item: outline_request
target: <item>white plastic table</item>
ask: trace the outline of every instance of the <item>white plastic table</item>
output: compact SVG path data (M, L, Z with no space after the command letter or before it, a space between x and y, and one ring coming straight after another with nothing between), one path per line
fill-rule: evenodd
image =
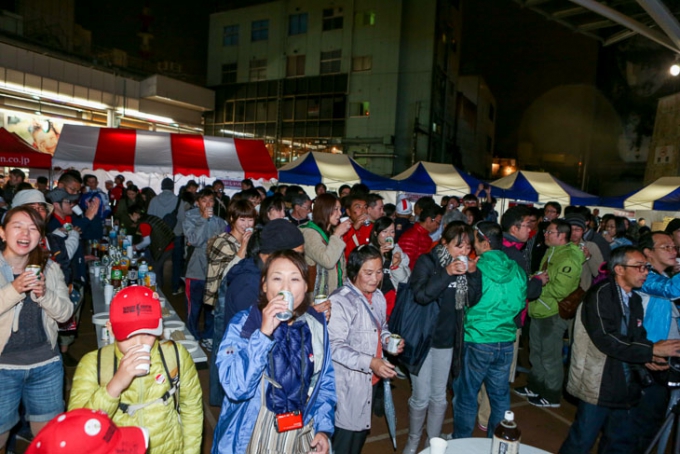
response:
M90 285L91 289L94 314L109 312L109 306L105 304L103 286L98 278L95 278L92 273L90 276ZM191 353L192 358L196 364L201 363L207 363L207 356L203 349L199 346L197 350ZM172 321L174 320L181 321L180 317L173 311L169 317L164 317L164 321ZM102 348L101 332L101 328L96 326L95 327L97 337L98 347ZM184 330L185 334L190 334L185 326ZM162 292L158 290L159 295L163 296Z
M460 439L449 440L445 454L458 454L462 453L469 454L489 454L491 447L491 438L464 438ZM520 449L520 454L550 454L549 452L525 444L521 444ZM430 454L430 449L428 448L420 452L420 454Z

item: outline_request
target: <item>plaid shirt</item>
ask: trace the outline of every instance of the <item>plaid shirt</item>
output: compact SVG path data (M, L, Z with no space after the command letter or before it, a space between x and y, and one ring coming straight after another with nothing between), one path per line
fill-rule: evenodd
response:
M231 265L236 264L240 259L236 254L241 245L236 238L229 233L222 233L211 238L207 245L207 256L208 262L204 296L204 304L214 306L217 299L221 281L226 274Z

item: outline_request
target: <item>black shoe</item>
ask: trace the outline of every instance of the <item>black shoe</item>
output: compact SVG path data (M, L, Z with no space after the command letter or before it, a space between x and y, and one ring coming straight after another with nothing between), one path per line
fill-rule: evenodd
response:
M79 360L73 357L69 352L64 352L66 353L62 353L62 358L64 366L66 367L73 368L78 366Z

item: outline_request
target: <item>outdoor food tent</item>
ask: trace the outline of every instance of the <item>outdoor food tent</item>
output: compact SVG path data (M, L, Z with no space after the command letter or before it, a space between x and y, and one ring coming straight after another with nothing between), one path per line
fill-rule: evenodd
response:
M52 168L52 157L50 154L37 151L17 135L8 131L4 128L0 128L0 167L16 167L25 168L48 169Z
M64 125L52 162L54 167L103 172L109 176L121 173L134 182L141 180L140 184L160 187L161 178L168 175L181 175L185 178L175 178L179 182L192 178L201 179L210 178L238 180L245 178L267 182L277 179L277 171L263 141L225 138L187 134L165 133L126 129L100 128L72 125Z
M514 173L491 183L492 188L495 187L503 190L505 198L531 202L546 203L550 201L556 201L564 206L571 205L579 205L596 206L600 205L600 198L581 191L563 182L546 172L518 171Z
M279 183L313 186L319 183L324 183L331 190L336 190L343 184L351 185L358 183L362 183L368 186L373 191L396 191L399 183L392 179L369 172L360 166L355 160L344 154L337 154L317 152L308 152L296 160L279 169Z
M411 167L393 178L399 182L399 191L404 192L421 194L444 195L462 197L468 194L475 194L481 181L450 164L437 163L421 161ZM497 196L501 196L500 191L497 193L492 189L492 195Z

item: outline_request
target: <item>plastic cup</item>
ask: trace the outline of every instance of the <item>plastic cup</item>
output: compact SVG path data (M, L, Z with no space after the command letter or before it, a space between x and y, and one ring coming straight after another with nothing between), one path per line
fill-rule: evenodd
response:
M455 260L463 262L465 266L465 271L469 270L468 269L468 256L461 255L456 257Z
M139 375L144 375L149 373L150 369L150 363L141 363L136 365L135 369L146 371L144 373ZM139 351L143 351L149 354L151 350L151 346L146 344L140 344ZM148 356L141 356L140 359L150 361L150 355Z
M430 438L430 454L445 454L448 445L447 441L443 439L438 437Z
M83 214L83 212L79 205L75 204L72 208L73 213L79 216L82 216Z
M107 283L104 287L104 297L105 303L106 305L110 305L113 297L113 289L114 291L113 285Z

